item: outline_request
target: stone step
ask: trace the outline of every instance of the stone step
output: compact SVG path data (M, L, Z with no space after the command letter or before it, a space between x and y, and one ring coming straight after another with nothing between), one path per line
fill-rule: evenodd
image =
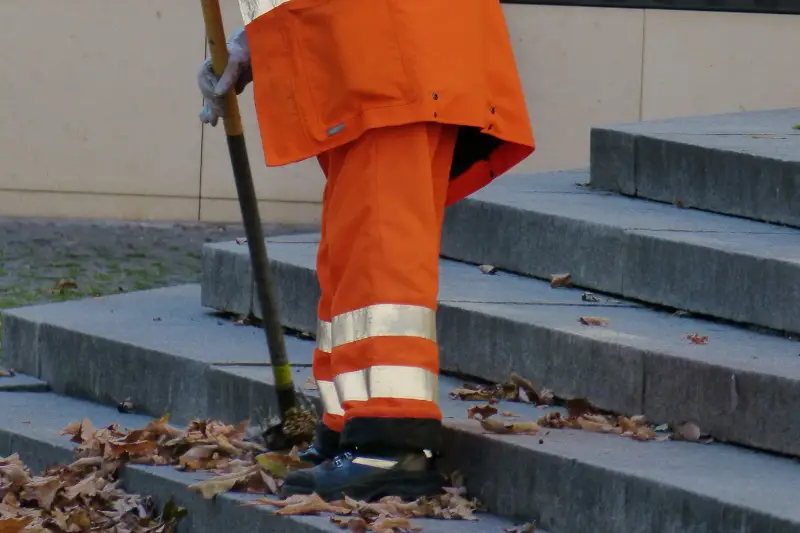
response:
M591 132L591 185L597 188L669 203L680 202L683 206L800 227L800 131L796 128L800 123L800 108L785 109L649 121L615 126L593 128Z
M800 330L800 230L737 218L594 191L578 184L588 182L588 172L565 172L507 176L448 209L442 247L443 256L473 263L491 263L503 269L542 278L561 272L571 272L576 285L629 298L727 320L796 333Z
M6 376L0 377L0 392L45 392L49 390L49 385L45 382L24 374L18 373L12 376Z
M176 504L189 512L178 528L178 533L250 533L254 532L297 533L333 533L342 531L331 523L328 517L300 516L278 516L270 506L241 506L264 495L235 493L222 494L211 500L206 500L199 494L188 489L190 485L207 478L208 474L200 472L181 472L169 467L126 465L121 471L122 488L131 493L151 496L160 509L172 498ZM52 393L0 392L0 458L18 452L23 461L36 473L50 466L69 463L74 460L73 445L68 438L60 435L61 430L70 423L89 418L97 428L116 424L128 429L144 427L152 418L146 416L120 413L114 408ZM511 522L483 513L477 522L460 522L457 529L466 533L499 532L512 526ZM453 530L453 522L426 520L414 520L415 525L422 526L427 533L447 533Z
M442 369L500 382L516 371L563 397L586 397L599 407L631 415L641 413L658 422L693 420L718 439L800 456L800 417L796 410L800 397L800 342L690 317L680 317L631 302L611 300L603 295L596 303L583 301L583 291L563 288L552 290L547 282L510 274L484 275L474 266L442 259L437 333ZM268 248L281 296L282 318L287 327L314 333L318 290L315 278L316 235L269 238ZM236 314L261 316L258 306L254 306L247 245L232 243L206 244L203 255L203 305ZM611 320L607 328L580 325L580 316L600 316ZM707 345L692 344L685 336L694 332L710 338Z
M498 515L520 519L537 518L543 528L559 533L639 531L651 533L677 533L686 531L795 532L800 526L800 509L795 505L800 483L800 465L793 460L723 444L704 445L685 442L639 442L619 436L568 430L548 430L536 436L505 436L484 434L477 422L465 418L467 404L448 399L446 392L457 380L443 378L441 402L446 417L444 470L460 468L467 477L469 488ZM10 311L4 318L4 350L17 367L47 381L54 391L92 398L108 403L126 397L148 414L172 413L177 418L204 416L235 421L251 415L256 407L271 408L273 391L269 368L247 366L265 359L263 333L256 328L236 326L200 309L199 287L188 286ZM76 417L91 416L97 425L130 419L112 410L46 393L0 393L0 448L42 454L59 447L65 455L68 446L55 432ZM186 481L170 470L131 468L128 475L140 480L128 489L162 496L177 490L200 519L205 521L211 512L225 513L178 490ZM299 384L308 377L313 342L287 338ZM500 405L521 415L523 420L536 418L546 410L518 404ZM435 523L424 525L426 531L457 531L465 524ZM502 522L478 522L475 531L501 531ZM275 531L295 531L264 515ZM227 496L220 505L233 507L239 496ZM311 519L296 519L303 524L322 524Z

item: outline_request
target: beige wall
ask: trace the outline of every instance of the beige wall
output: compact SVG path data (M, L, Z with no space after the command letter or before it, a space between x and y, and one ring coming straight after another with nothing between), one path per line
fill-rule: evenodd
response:
M196 117L201 101L195 85L195 72L205 53L202 18L198 0L3 0L0 4L0 144L0 215L235 221L240 218L222 130L202 127ZM539 150L517 169L525 172L585 166L588 162L588 132L592 125L717 112L797 106L800 95L795 56L800 47L799 17L648 10L509 5L505 7ZM305 222L317 221L323 180L313 160L283 168L265 168L249 89L240 100L264 221ZM235 0L223 0L227 30L241 23Z

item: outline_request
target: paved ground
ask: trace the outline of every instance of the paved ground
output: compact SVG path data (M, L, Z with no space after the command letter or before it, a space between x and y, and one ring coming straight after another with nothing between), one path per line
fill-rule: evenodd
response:
M7 219L0 218L0 309L128 291L132 291L186 283L199 282L201 273L201 247L206 242L225 241L245 236L243 228L236 224L160 223L123 223L119 222ZM314 230L310 227L265 226L265 234L275 234Z

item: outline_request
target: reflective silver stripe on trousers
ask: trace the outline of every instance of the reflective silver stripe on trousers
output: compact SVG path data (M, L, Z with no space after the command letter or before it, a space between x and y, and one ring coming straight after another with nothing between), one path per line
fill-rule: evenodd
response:
M369 368L365 370L345 373L335 376L334 381L340 402L353 401L365 401L371 398L386 398L418 400L437 402L438 392L438 376L425 369L409 366L396 366L382 365Z
M331 323L320 320L318 320L317 333L317 348L321 351L327 353L331 353L332 349L332 327Z
M435 310L422 306L395 304L378 304L365 307L346 313L334 317L332 323L332 349L343 345L372 337L395 336L413 336L436 342L436 315Z
M332 415L342 416L344 415L344 411L340 403L336 387L333 382L317 380L317 384L325 412Z

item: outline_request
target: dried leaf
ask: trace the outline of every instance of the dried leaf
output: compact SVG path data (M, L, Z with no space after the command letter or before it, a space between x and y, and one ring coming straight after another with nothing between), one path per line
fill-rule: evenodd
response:
M333 523L341 529L346 530L351 533L365 533L370 530L369 526L363 518L357 517L337 517L335 516L330 518L331 522Z
M288 474L289 469L285 461L280 460L280 454L272 453L268 454L264 454L257 457L257 464L268 473L274 476L282 478Z
M22 517L16 518L13 517L9 518L4 518L0 519L0 533L18 533L23 532L27 525L31 523L34 519L33 517Z
M496 274L497 270L496 266L485 264L485 265L481 265L480 264L479 269L483 274L492 275Z
M618 421L619 426L622 432L636 432L637 428L636 424L630 419L626 417L620 417Z
M78 285L76 281L69 279L63 279L57 282L56 287L60 289L77 289Z
M95 430L91 422L88 418L85 418L80 425L80 431L75 435L81 439L79 442L87 442L91 440L95 434Z
M698 344L703 345L708 344L708 336L702 336L697 333L693 333L686 335L686 338L694 344Z
M469 408L467 412L468 412L468 419L475 419L477 416L484 420L489 418L494 415L498 413L498 409L496 407L486 404L488 405L477 405Z
M223 448L217 444L204 444L202 445L198 445L191 448L179 458L181 464L189 460L195 460L210 459L214 454Z
M52 477L38 477L32 478L29 482L25 484L25 489L23 493L23 499L30 501L37 501L40 507L46 510L51 508L57 493L62 486L61 480L57 477Z
M584 325L595 326L605 326L609 324L610 320L605 318L588 316L584 317L583 316L579 318L579 322Z
M557 274L551 275L550 284L551 288L568 287L572 287L572 278L570 273L563 273L561 274Z
M587 419L582 417L577 419L577 423L578 423L581 429L594 432L607 433L612 432L613 428L612 424L603 423Z
M493 433L502 434L512 434L513 423L511 422L493 419L487 420L481 420L480 423L483 428L488 431Z
M270 493L275 494L279 494L279 488L277 480L272 476L266 472L262 471L259 472L261 480Z
M307 495L301 495L297 494L283 500L272 500L265 498L260 499L255 501L260 505L267 505L282 508L287 506L296 504L304 502L308 497Z
M238 483L245 482L252 474L257 473L257 467L253 467L243 472L235 473L212 477L201 482L189 486L189 489L201 493L205 499L212 499L219 494L231 491Z
M79 496L83 496L94 497L97 493L98 478L92 473L74 485L67 488L64 492L64 497L70 501L74 500Z
M423 528L413 527L407 517L386 517L388 518L377 519L371 526L373 531L381 533L393 533L393 530L398 529L412 531L421 531Z
M588 292L582 294L582 301L593 303L597 303L601 301L601 298L592 293Z
M569 418L577 418L590 413L594 413L596 410L588 400L584 398L574 398L566 401L566 405Z
M298 499L288 504L282 506L276 514L283 515L298 515L317 514L327 512L338 514L346 514L351 510L344 507L339 507L325 502L321 497L316 494L312 494ZM279 506L279 503L284 503L289 500L282 502L270 502L274 505Z
M524 403L531 403L540 404L540 394L532 382L513 372L510 377L510 382L519 388L519 393L520 397L524 393L528 401Z
M107 452L105 456L108 459L118 459L126 455L130 457L150 457L156 452L158 445L155 441L149 440L140 440L135 442L119 442L109 441L106 450Z
M309 377L306 381L304 385L304 389L309 390L317 390L318 388L316 381L313 377Z
M248 241L247 238L241 237L239 237L235 239L236 244L240 245L247 244Z
M554 392L548 389L542 389L539 400L541 405L552 405L555 401Z
M539 431L540 427L536 422L512 422L493 419L488 420L481 420L480 423L483 428L488 431L499 434L524 434L531 435L535 434Z
M464 401L487 401L493 398L492 394L484 391L478 391L470 389L458 388L450 392L449 395L452 399L456 399Z
M658 438L658 435L650 428L645 426L643 427L638 427L633 431L633 435L631 436L634 440L645 441L654 440Z
M586 413L581 416L581 418L594 422L601 424L606 424L615 425L613 417L595 413Z
M150 432L157 436L165 436L173 439L177 438L183 434L183 432L169 425L169 415L165 415L157 420L152 421L145 427L145 431Z
M7 369L3 367L0 367L0 377L11 377L15 376L15 372L11 369Z
M366 522L361 518L354 518L349 521L347 528L350 533L364 533L370 529Z
M72 442L76 442L80 443L82 440L80 434L82 425L78 422L71 423L63 429L60 434L65 435L72 437Z
M18 456L15 455L0 462L0 479L16 484L28 482L30 478L21 461L18 460Z

